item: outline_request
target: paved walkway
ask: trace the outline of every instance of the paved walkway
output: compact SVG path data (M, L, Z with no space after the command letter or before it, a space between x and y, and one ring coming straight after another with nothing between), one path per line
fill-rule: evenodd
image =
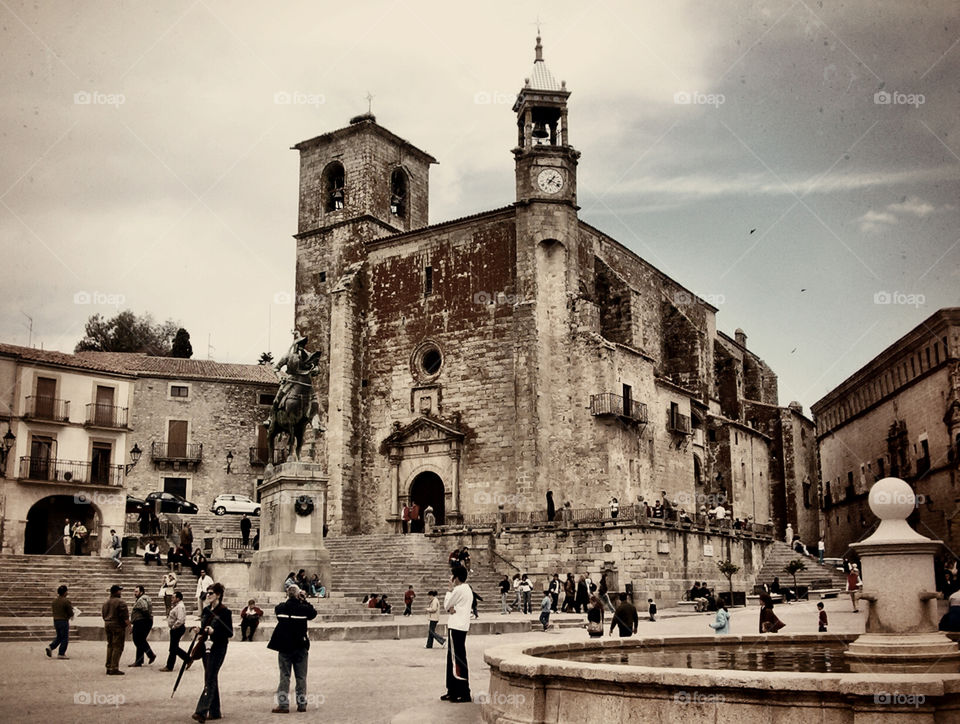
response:
M23 722L149 722L153 724L189 721L202 686L202 669L196 665L186 674L174 699L169 696L176 674L159 672L166 641L151 637L159 661L151 666L127 669L135 650L128 639L122 658L124 677L107 677L104 672L105 643L85 640L69 646L67 662L45 657L42 647L52 639L52 624L47 641L0 643L0 678L4 683L4 693L0 701L0 720ZM308 692L311 697L307 721L413 724L433 723L474 724L481 721L479 704L450 705L437 699L444 690L445 649L425 650L421 639L316 641L311 648ZM276 656L262 640L251 643L231 643L221 676L224 722L298 721L296 712L285 718L270 714L277 679ZM482 661L483 649L509 642L577 641L586 638L583 629L561 627L545 632L535 631L501 635L469 635L468 654L474 698L482 698L489 683L489 670ZM704 635L714 614L678 613L655 622L641 621L640 636ZM777 606L777 613L788 625L784 632L816 632L815 602ZM849 601L827 600L832 632L862 632L862 614L851 614ZM758 607L732 610L732 633L756 633ZM422 617L408 624L427 630Z

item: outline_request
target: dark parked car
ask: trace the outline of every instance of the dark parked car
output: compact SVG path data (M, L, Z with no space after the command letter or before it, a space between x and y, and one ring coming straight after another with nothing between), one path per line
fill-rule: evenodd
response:
M194 514L198 513L198 506L178 495L172 493L160 491L156 491L147 495L144 504L146 506L151 507L156 505L156 500L160 499L160 512L169 513Z
M130 495L126 495L126 513L139 513L145 501Z

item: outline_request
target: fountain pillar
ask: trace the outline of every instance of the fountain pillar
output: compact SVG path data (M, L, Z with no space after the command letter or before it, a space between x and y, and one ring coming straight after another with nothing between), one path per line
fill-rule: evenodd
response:
M862 660L901 662L926 659L960 657L960 648L938 629L934 569L934 557L942 548L942 541L929 539L913 530L906 521L915 508L916 498L909 484L897 478L886 478L874 483L869 495L870 510L881 520L877 530L868 538L851 546L860 557L864 589L861 598L867 605L866 632L849 645L846 654Z

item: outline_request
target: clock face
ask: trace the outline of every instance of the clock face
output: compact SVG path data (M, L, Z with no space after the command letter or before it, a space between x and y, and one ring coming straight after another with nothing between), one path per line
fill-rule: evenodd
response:
M551 168L542 170L537 177L537 182L540 189L545 192L550 194L554 194L558 192L563 188L564 182L564 178L560 171Z

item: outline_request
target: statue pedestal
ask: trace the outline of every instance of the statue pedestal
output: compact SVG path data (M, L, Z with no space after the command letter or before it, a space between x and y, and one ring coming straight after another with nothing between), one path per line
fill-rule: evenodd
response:
M304 569L310 578L315 572L329 591L331 582L329 554L324 545L323 532L326 516L327 478L320 464L307 462L287 462L273 468L260 486L261 502L260 548L253 556L250 574L250 581L252 590L280 592L288 573Z

